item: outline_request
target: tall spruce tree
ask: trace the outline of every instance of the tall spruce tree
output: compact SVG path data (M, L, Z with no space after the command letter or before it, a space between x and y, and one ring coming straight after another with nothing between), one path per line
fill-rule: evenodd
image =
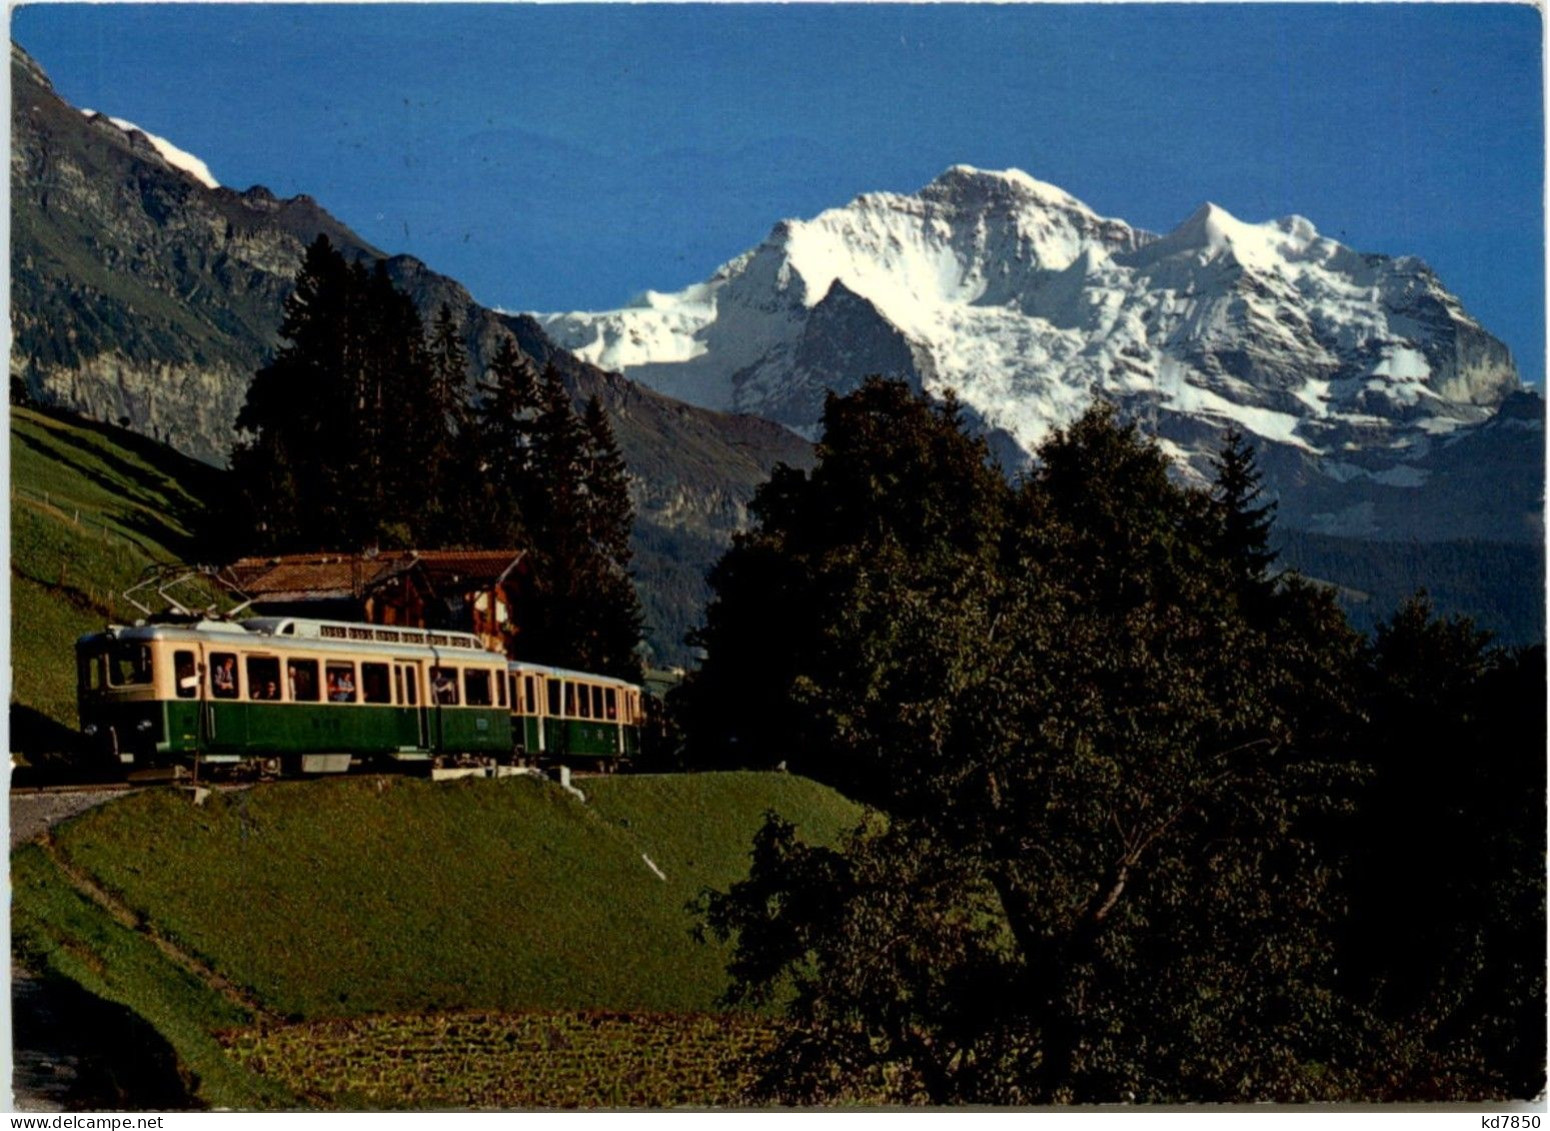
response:
M236 423L241 436L233 454L233 473L258 547L280 550L316 548L326 536L336 536L351 510L348 498L340 493L348 481L344 463L357 452L355 442L339 443L341 436L355 437L359 424L353 419L361 361L359 278L323 235L306 252L292 295L287 299L280 333L284 343L273 360L256 374Z
M582 456L584 437L559 371L553 364L546 365L540 377L538 414L533 422L530 471L522 496L522 508L533 547L533 584L518 645L522 658L569 667L579 667L571 617L575 582L583 562L582 489Z
M531 427L530 460L522 506L534 551L534 589L519 647L525 658L639 679L638 641L641 618L637 597L628 571L630 530L633 519L623 461L600 403L584 422L578 419L559 370L550 364L540 378L540 410Z
M634 514L625 464L601 400L595 395L588 400L582 420L581 479L583 501L580 514L583 525L572 606L580 626L578 648L580 663L586 669L637 681L642 673L638 652L642 621L641 608L629 567L632 555L631 538Z
M1225 433L1221 450L1211 462L1214 474L1212 497L1218 509L1220 530L1216 552L1231 566L1245 588L1263 591L1267 583L1267 572L1278 556L1270 546L1270 537L1277 503L1260 501L1263 495L1262 476L1253 447L1241 429L1232 426Z
M375 377L373 411L378 414L376 464L378 472L377 541L382 547L403 549L428 544L427 516L436 513L435 497L436 484L425 474L437 436L435 419L428 403L432 377L423 324L411 298L395 287L380 260L372 275L372 303L378 372Z
M485 540L492 546L524 546L529 536L526 527L524 500L533 471L533 435L539 400L539 379L530 360L518 350L513 339L504 337L486 375L484 395L474 412L475 431L485 492L484 503Z
M482 496L478 445L472 442L471 416L465 392L468 375L468 355L451 308L443 304L434 321L428 346L431 374L425 401L425 476L432 487L428 527L437 546L469 546L476 542L482 521L479 505Z

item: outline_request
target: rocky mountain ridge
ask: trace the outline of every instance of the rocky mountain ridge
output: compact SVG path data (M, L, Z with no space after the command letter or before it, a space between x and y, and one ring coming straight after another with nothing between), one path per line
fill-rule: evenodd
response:
M349 256L376 260L384 256L307 196L279 199L265 188L212 188L140 130L126 129L101 113L86 114L60 99L35 61L12 45L12 397L125 426L211 464L224 465L235 437L234 423L253 375L276 348L284 301L306 246L321 233ZM504 337L512 337L535 364L556 363L578 404L597 394L608 411L631 473L643 594L661 659L683 660L682 637L704 595L703 572L746 519L745 504L776 462L810 466L812 446L775 422L688 406L570 356L530 318L497 313L478 304L463 286L408 255L384 259L394 282L413 297L426 322L447 304L460 324L470 356L470 391Z

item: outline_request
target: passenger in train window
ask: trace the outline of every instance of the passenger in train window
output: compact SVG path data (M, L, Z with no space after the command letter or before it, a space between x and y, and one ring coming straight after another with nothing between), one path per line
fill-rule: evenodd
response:
M237 694L236 657L232 653L213 657L215 664L212 670L212 680L213 694L218 698L234 698Z

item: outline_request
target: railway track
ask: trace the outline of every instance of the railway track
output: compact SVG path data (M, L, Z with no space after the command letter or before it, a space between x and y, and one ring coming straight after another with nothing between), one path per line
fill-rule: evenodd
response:
M83 793L122 793L146 787L152 783L135 783L125 781L121 782L11 786L9 793L14 797Z

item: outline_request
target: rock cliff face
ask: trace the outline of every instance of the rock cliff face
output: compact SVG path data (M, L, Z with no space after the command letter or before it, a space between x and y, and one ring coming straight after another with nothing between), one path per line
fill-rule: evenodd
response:
M306 197L280 201L260 186L244 192L208 187L192 174L168 162L144 133L124 130L102 114L85 115L58 98L37 66L12 46L12 377L33 399L121 423L211 462L224 462L232 439L231 427L252 374L276 343L278 313L305 245L319 233L359 254L374 254L371 248Z
M1209 203L1163 237L1099 216L1069 194L1017 171L988 172L957 165L916 195L868 194L809 220L782 220L762 244L677 295L651 292L623 311L538 316L553 336L582 356L697 404L761 413L812 435L826 389L846 390L867 373L894 374L936 393L952 387L1015 464L1099 396L1113 401L1160 439L1189 478L1204 479L1225 426L1235 424L1253 436L1271 468L1286 518L1326 531L1374 537L1434 537L1480 531L1479 512L1431 513L1427 483L1446 470L1454 443L1484 425L1521 387L1510 355L1418 259L1363 255L1324 237L1301 216L1250 225ZM1540 458L1522 444L1523 470L1500 498L1484 502L1521 538L1523 515L1539 511ZM1389 506L1371 496L1409 491L1406 506Z
M62 102L34 61L12 46L12 395L127 426L210 463L225 464L235 437L234 424L253 374L276 349L283 307L306 246L321 233L348 255L380 259L381 254L306 196L280 200L260 185L241 192L209 185L163 142ZM459 320L470 355L470 384L509 335L540 366L553 359L579 404L596 393L609 411L632 476L642 588L663 660L683 659L682 638L704 593L703 572L746 519L745 504L776 462L810 465L811 445L778 424L685 405L572 357L553 343L535 321L484 309L462 286L410 256L385 260L394 282L412 296L427 322L445 304Z

